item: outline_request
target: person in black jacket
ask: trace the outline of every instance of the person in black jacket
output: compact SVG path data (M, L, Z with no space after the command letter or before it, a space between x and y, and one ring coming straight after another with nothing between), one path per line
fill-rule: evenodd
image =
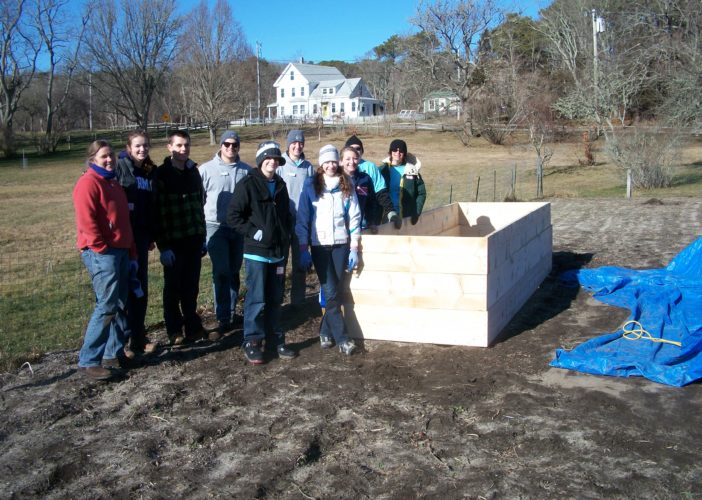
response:
M149 136L144 131L133 131L127 136L126 149L121 153L115 170L117 179L126 192L129 207L130 221L136 245L138 260L136 270L132 267L129 273L133 274L130 287L127 305L127 317L129 329L126 333L129 338L129 349L125 348L125 356L130 357L142 353L151 354L157 349L158 343L147 338L145 334L145 319L148 301L148 271L149 251L155 248L153 232L153 216L152 211L153 203L152 180L156 166L149 156L150 144Z
M289 209L289 197L287 187L282 178L276 174L276 169L285 162L277 143L268 141L260 144L256 154L257 169L252 170L249 175L237 183L227 214L227 223L244 236L244 256L247 289L244 306L244 355L251 364L258 365L264 362L262 344L265 339L265 350L276 352L281 359L292 359L297 353L286 346L284 334L280 328L280 313L284 289L285 255L290 242L293 219Z

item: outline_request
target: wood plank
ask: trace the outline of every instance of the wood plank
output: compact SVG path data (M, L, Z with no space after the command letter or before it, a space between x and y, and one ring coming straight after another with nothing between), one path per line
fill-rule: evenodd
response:
M351 290L384 293L390 290L405 290L422 293L446 291L453 293L471 294L484 293L488 286L488 275L484 274L423 273L405 272L370 271L365 269L360 273L354 273L351 282Z

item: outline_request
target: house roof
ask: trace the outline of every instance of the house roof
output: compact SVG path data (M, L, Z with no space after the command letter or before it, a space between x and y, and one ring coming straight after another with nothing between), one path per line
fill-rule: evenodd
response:
M351 97L354 92L361 82L361 78L352 78L350 79L338 79L321 81L317 87L313 91L310 95L310 97L329 97L321 91L324 88L334 87L335 91L333 97L341 98L344 97Z
M433 91L426 95L423 99L438 98L459 99L458 95L452 91L448 90L436 90L438 91Z
M301 63L289 63L273 85L277 87L279 83L284 76L289 73L289 68L293 67L298 74L312 84L323 81L339 79L343 80L344 76L337 68L329 66L325 66Z

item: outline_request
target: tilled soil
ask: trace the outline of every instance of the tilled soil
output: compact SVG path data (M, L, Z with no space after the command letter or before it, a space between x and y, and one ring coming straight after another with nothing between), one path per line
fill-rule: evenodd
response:
M696 497L702 494L702 390L699 384L677 389L637 378L625 379L592 376L548 367L557 347L571 348L588 338L616 329L629 313L598 303L585 292L562 286L556 277L565 269L614 265L636 268L661 267L702 232L702 202L694 199L657 200L553 200L554 271L503 332L502 340L489 349L366 341L362 352L346 360L335 350L322 351L316 343L320 317L310 286L310 302L302 311L284 311L289 340L301 355L293 361L273 359L261 367L248 366L239 347L241 331L233 332L218 343L201 342L178 350L164 349L120 382L96 383L76 372L76 351L49 353L38 363L0 377L0 497L95 498L119 497L358 498L468 497L473 498L561 498Z

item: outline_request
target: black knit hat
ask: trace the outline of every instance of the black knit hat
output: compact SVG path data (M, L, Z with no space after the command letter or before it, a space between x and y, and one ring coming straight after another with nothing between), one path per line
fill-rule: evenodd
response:
M395 149L399 149L406 157L407 153L407 147L406 142L400 139L396 139L391 142L389 149L389 152L391 152L395 150Z
M354 145L356 145L360 146L361 153L365 152L364 151L363 144L361 140L355 135L351 135L346 142L344 147L350 147Z
M259 169L266 158L273 158L279 160L279 166L285 164L285 160L281 153L280 147L278 143L271 141L266 141L259 144L256 154L256 164Z

